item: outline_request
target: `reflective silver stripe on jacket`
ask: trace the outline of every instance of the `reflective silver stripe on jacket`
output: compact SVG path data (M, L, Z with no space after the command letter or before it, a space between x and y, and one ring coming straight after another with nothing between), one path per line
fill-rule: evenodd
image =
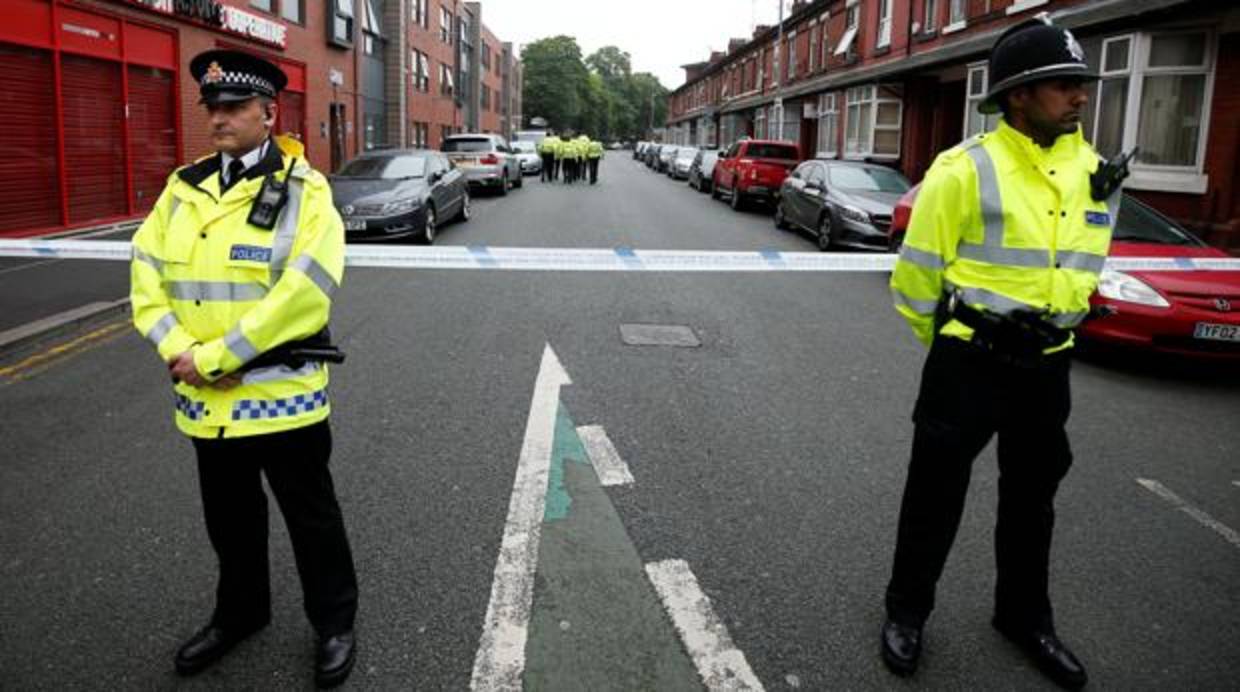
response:
M999 265L1035 268L1046 268L1050 266L1049 254L1047 250L1001 247L1003 246L979 245L961 243L957 251L959 256L967 259Z
M219 281L171 281L165 283L168 294L174 298L182 300L202 300L228 302L241 302L261 300L267 294L267 288L261 284L255 283L238 283Z
M942 271L946 265L942 256L904 244L900 250L900 260L928 269L938 271Z
M892 291L893 300L897 306L905 306L920 315L925 316L933 315L937 308L939 300L925 300L912 298L898 289L893 288Z
M986 289L974 287L956 287L948 285L947 290L958 290L965 302L971 305L981 305L989 311L998 314L1006 315L1016 311L1039 311L1043 309ZM1044 317L1045 320L1061 328L1070 328L1079 324L1087 316L1088 311L1053 313Z
M229 331L225 336L223 340L226 347L231 352L244 364L257 357L260 353L245 336L238 325Z
M251 384L294 379L317 372L322 369L321 363L313 362L308 362L296 369L285 365L279 365L255 369L244 373L242 378L243 384Z
M1107 261L1105 256L1090 253L1073 251L1061 251L1056 254L1057 267L1083 270L1099 274Z
M993 161L985 147L980 145L970 147L967 151L975 164L984 231L983 245L990 247L1002 247L1004 234L1003 207L997 175Z
M133 258L150 266L162 275L164 262L140 250L136 246L132 250Z
M281 277L285 269L296 236L303 186L302 181L290 175L287 179L288 185L288 200L280 215L273 240L271 257L269 266L270 276L270 284L273 288Z
M338 287L337 282L325 268L316 260L308 254L302 254L292 263L292 267L306 275L326 296L330 297Z
M169 312L163 317L155 323L145 336L150 341L157 347L170 332L178 323L173 313Z

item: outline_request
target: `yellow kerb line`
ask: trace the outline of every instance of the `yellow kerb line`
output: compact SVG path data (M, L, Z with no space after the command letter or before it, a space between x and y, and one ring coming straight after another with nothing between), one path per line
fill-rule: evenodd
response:
M81 336L71 341L53 346L45 351L31 356L11 366L0 368L0 377L11 378L25 370L55 359L91 342L99 340L127 326L128 322L117 322L102 327Z

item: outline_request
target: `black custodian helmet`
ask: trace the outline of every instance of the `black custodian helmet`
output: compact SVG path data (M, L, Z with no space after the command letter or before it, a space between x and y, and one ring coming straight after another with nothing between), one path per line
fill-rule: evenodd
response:
M999 112L998 98L1006 91L1016 86L1045 79L1071 77L1092 81L1098 79L1098 74L1087 65L1084 51L1070 31L1053 25L1048 15L1044 12L1035 17L1013 26L1000 35L991 53L988 72L989 89L985 99L977 106L980 113L991 114Z
M243 101L260 96L274 98L287 84L287 76L278 66L263 58L236 50L216 49L201 53L194 57L190 64L190 71L193 77L200 85L201 104L208 104Z

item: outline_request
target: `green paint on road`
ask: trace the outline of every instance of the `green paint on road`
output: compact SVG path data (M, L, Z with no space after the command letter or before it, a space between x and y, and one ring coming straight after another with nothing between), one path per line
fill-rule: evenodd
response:
M525 690L702 690L700 679L646 575L641 560L609 498L600 483L566 409L561 402L557 417L544 521L541 531L523 683Z
M587 454L565 405L561 402L558 407L550 464L544 516L544 521L562 520L567 517L572 504L572 498L564 487L565 463L589 464Z

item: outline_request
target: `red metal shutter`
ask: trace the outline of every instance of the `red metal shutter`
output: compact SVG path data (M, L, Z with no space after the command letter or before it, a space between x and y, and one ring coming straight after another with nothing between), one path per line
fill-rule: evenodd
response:
M61 58L64 114L65 161L67 175L70 223L75 223L120 216L127 214L125 156L123 145L123 98L121 66L117 63L63 53Z
M176 166L177 133L175 127L175 85L173 72L152 67L130 66L128 78L129 92L129 137L132 162L134 201L135 212L146 212L153 206L163 188L168 176Z
M61 226L61 205L57 161L57 136L55 120L54 66L51 51L0 43L0 72L4 77L4 86L0 91L0 110L4 115L4 126L0 128L0 232Z

